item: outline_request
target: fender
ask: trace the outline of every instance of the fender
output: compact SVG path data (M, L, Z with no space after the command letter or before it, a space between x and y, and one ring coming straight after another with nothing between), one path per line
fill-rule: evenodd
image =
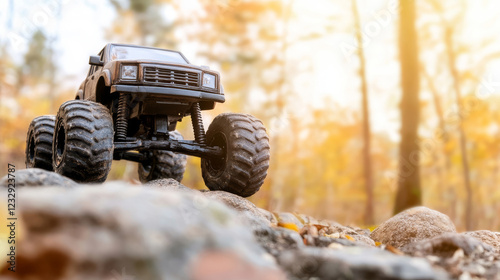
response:
M104 80L106 86L111 86L111 74L109 70L110 69L105 69L103 70L102 71L101 76Z
M80 88L77 92L75 99L83 100L83 90L81 89Z

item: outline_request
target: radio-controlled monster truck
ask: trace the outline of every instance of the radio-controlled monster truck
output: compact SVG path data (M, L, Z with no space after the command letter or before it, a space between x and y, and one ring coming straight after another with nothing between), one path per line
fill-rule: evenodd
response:
M120 44L107 44L97 56L91 56L89 62L91 66L86 79L81 85L74 100L66 102L60 106L57 116L43 116L35 118L29 126L26 149L26 164L28 168L40 168L57 172L78 182L102 182L106 180L113 160L127 160L137 162L139 179L143 182L164 178L182 179L186 164L186 155L200 157L203 180L210 190L223 190L245 197L252 195L258 191L265 179L269 165L270 153L269 138L261 121L249 114L223 113L215 118L205 134L201 111L214 109L216 102L226 102L219 73L204 67L193 66L180 52L148 47ZM176 126L185 116L191 116L195 140L184 140L176 130Z

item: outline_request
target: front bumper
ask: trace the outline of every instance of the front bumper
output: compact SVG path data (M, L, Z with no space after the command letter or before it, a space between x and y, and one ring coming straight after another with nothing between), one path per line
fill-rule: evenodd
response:
M117 92L124 93L147 94L156 95L160 97L173 98L177 99L181 98L196 102L203 101L211 101L215 102L224 103L225 101L225 96L220 94L209 93L201 91L184 89L163 87L151 86L145 86L123 85L112 85L111 88L111 93Z

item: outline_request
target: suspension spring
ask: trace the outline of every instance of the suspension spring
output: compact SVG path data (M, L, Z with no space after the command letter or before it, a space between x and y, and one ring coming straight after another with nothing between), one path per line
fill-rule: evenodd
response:
M200 144L206 144L206 139L205 132L202 119L200 106L199 103L194 103L191 109L191 117L193 129L194 131L195 141Z
M128 119L127 121L128 116L127 95L124 93L120 93L120 95L118 105L116 124L116 139L119 140L125 140L127 136L128 124Z

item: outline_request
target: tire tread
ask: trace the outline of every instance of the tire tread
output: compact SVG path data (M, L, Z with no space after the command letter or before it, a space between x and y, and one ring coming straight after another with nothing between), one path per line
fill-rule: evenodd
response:
M79 182L105 182L111 166L113 155L113 122L108 109L101 104L85 100L73 100L64 103L60 108L57 117L57 122L61 121L65 121L66 137L66 142L65 157L59 166L55 166L54 160L54 170L63 175L71 178Z
M208 160L202 158L202 173L205 183L210 190L224 190L245 197L251 196L259 190L263 183L267 175L267 171L269 167L270 153L269 138L262 122L253 116L246 114L225 113L218 116L214 119L207 132L207 140L214 136L213 135L226 127L229 127L227 137L231 138L228 140L230 147L231 153L228 157L225 170L221 175L217 176L210 174L206 167Z

